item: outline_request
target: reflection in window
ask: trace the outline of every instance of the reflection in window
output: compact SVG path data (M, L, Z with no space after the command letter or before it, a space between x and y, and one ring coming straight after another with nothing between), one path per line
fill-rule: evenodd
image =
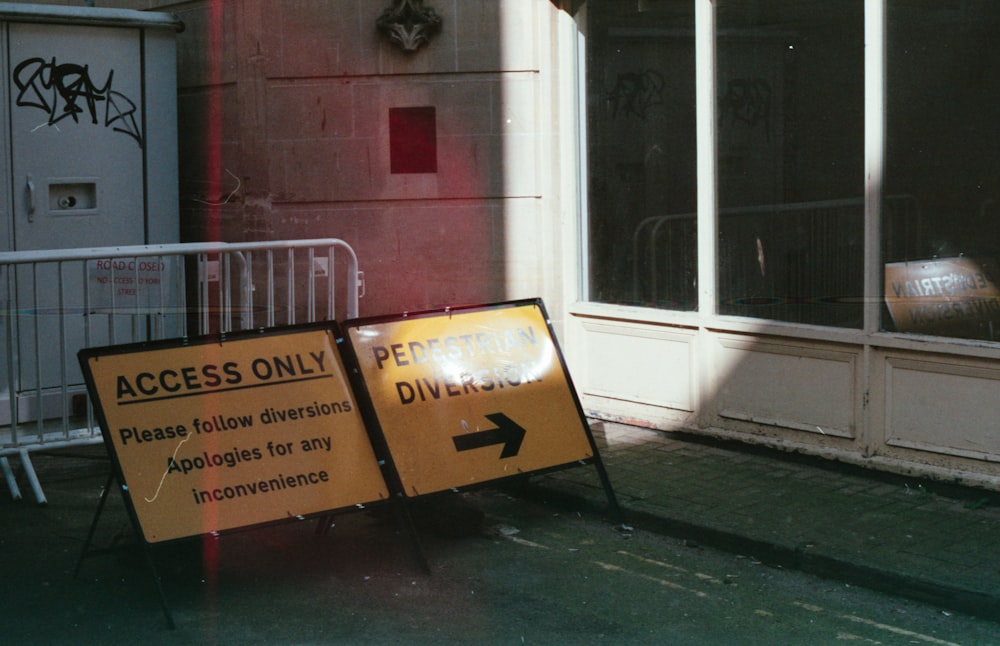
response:
M696 166L695 129L694 4L692 0L661 0L642 2L622 2L618 0L591 0L588 4L588 62L587 99L590 166L590 300L684 310L696 310L695 180Z
M900 216L901 207L886 200L884 221L885 295L888 307L882 320L886 328L900 331L994 340L1000 337L1000 310L997 287L1000 234L1000 42L1000 13L994 0L889 0L887 7L887 103L885 187L887 194L907 195L906 216Z
M864 204L864 0L720 0L717 4L717 97L720 313L820 325L861 327L863 314Z

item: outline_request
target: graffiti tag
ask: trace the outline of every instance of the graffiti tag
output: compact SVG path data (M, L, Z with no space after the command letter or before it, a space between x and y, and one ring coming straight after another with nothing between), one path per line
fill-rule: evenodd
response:
M636 115L644 120L650 107L663 103L662 94L665 83L663 77L658 72L651 70L640 72L631 72L619 74L614 87L609 94L613 116L618 116L619 112L629 115Z
M760 78L751 79L734 79L728 82L725 95L720 99L720 114L725 115L731 115L734 120L745 123L752 128L756 127L759 123L763 124L765 134L769 140L770 132L770 120L772 93L771 85L765 80Z
M37 108L48 113L48 125L54 125L66 119L79 123L81 117L89 117L92 124L100 124L103 120L103 126L131 137L142 147L143 143L136 117L136 104L123 94L112 89L114 71L110 70L103 86L96 85L90 77L88 66L71 63L58 63L54 56L49 62L37 57L24 60L14 69L13 79L18 91L16 98L16 106Z

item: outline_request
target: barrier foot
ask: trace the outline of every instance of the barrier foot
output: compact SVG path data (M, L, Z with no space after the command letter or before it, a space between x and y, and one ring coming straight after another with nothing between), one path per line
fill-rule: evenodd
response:
M26 477L39 505L43 505L47 504L47 500L41 486L30 459L29 453L26 449L22 449L19 453L22 464L24 467Z
M622 509L619 504L607 473L599 454L595 451L594 465L597 471L609 505L609 513L615 521L619 529L631 530L625 521Z
M8 457L4 456L0 456L0 469L2 469L4 475L13 500L18 501L22 499L22 495L13 472L10 466Z

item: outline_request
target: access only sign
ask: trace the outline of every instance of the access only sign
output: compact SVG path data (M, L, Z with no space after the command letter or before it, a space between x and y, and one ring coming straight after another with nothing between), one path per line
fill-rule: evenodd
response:
M208 339L82 350L80 360L104 428L105 442L119 469L121 483L146 541L150 543L299 517L381 500L389 496L337 348L334 330L323 328L287 329L277 332L237 336L227 339Z

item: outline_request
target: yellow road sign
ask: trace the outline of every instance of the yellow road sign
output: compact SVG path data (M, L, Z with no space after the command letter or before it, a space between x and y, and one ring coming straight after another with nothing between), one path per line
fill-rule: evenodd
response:
M79 353L93 401L97 404L107 445L119 468L120 477L146 541L151 543L324 512L388 498L388 494L331 330L310 328L212 341L86 350Z
M591 437L539 300L415 315L348 322L346 326L377 420L407 496L421 495L564 465L593 457Z

